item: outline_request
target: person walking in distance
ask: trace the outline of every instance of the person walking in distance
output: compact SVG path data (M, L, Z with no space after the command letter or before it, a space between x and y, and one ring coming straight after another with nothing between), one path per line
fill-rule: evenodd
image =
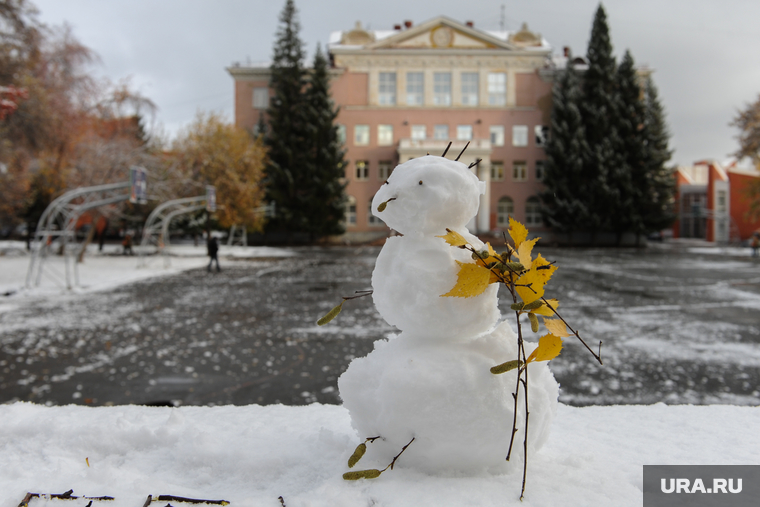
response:
M209 237L207 244L207 249L210 260L207 270L209 273L215 260L216 263L216 270L217 272L221 271L219 266L218 253L219 248L217 240L215 237Z

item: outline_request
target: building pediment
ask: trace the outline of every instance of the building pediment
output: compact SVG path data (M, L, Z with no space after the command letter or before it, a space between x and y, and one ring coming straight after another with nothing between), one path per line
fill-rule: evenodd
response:
M404 30L365 46L366 49L505 49L518 49L515 45L484 32L446 17L441 16L411 28Z

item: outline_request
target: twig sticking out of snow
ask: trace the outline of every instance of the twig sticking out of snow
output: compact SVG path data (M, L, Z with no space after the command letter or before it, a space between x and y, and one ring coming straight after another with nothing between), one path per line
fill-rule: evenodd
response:
M90 500L90 505L94 501L113 501L114 497L107 496L93 497L82 496L82 497L73 496L73 490L69 490L60 494L45 494L28 492L27 494L18 507L28 507L30 501L34 498L57 499L70 499L72 500L81 498L82 499Z
M346 480L373 479L378 477L384 472L390 468L392 470L397 460L415 439L414 436L401 450L383 470L375 469L371 469L347 472L343 474L343 479ZM360 444L350 458L348 464L349 468L353 467L361 458L364 454L366 450L366 442L372 443L381 436L375 437L367 438L364 443Z
M464 153L469 145L470 144L469 140L462 150L455 160L456 161L458 161Z

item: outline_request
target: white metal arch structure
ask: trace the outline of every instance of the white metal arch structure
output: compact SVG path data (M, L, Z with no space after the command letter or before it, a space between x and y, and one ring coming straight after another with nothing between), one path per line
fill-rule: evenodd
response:
M236 245L243 246L247 246L247 231L245 226L236 225L232 225L229 233L227 246L232 246ZM275 217L275 203L273 200L270 204L258 207L253 210L253 213L258 214L263 214L267 217Z
M54 200L44 211L38 222L33 241L32 254L26 278L26 287L39 286L43 271L56 281L63 279L67 290L79 284L78 269L75 260L77 253L70 246L76 244L75 229L78 219L84 212L98 207L128 200L131 195L123 190L130 188L130 181L123 182L75 189L67 192ZM61 276L51 265L46 266L46 261L54 247L62 249L65 275Z
M166 255L169 242L169 238L168 229L171 222L176 216L193 212L205 208L207 195L177 199L165 202L155 208L151 213L146 221L143 231L139 252L141 266L145 266L147 262L146 258L147 250L152 246L156 246L156 252ZM168 265L168 258L165 257L165 265Z

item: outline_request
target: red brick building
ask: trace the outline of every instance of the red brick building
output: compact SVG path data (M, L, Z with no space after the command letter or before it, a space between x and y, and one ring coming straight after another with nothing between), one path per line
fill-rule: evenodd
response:
M723 164L713 160L696 162L692 167L679 167L676 174L678 189L676 197L678 209L678 219L673 228L673 237L702 238L708 241L722 243L746 241L755 231L760 229L760 219L754 219L750 213L751 198L748 193L750 183L760 180L760 171L752 165L739 165L735 159Z
M510 214L536 232L543 230L537 195L542 190L544 147L551 111L551 48L545 40L525 26L518 32L496 32L480 30L469 22L461 23L445 17L439 17L415 26L409 21L390 30L365 30L359 24L352 30L333 32L328 45L332 79L331 97L340 108L338 122L347 150L346 189L349 199L346 217L348 235L355 239L369 239L387 234L387 227L370 213L371 198L397 165L417 156L442 154L450 140L454 142L446 157L455 158L468 141L469 146L460 160L468 164L483 159L473 170L488 185L478 215L470 226L473 231L483 233L505 228ZM239 127L253 128L267 108L270 96L268 68L236 65L227 69L235 81L235 122Z

